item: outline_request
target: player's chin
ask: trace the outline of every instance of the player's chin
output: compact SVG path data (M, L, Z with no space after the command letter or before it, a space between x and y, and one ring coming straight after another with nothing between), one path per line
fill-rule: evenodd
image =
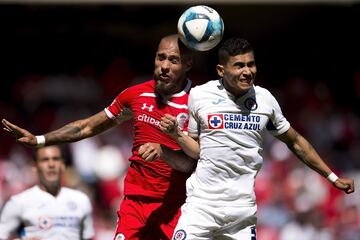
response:
M246 87L250 87L249 88L253 86L254 82L254 80L252 79L244 79L242 80L238 80L237 85L238 83L238 86L246 88Z
M170 95L174 92L173 91L175 88L174 84L173 84L170 82L157 81L156 83L155 90L157 93L163 96Z
M60 184L60 180L58 179L47 179L45 183L42 183L48 188L54 188L59 186Z

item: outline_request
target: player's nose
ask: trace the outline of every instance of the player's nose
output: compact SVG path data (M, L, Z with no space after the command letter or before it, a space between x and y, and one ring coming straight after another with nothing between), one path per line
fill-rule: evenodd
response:
M164 71L169 71L170 67L170 65L169 61L163 61L161 65L161 69Z

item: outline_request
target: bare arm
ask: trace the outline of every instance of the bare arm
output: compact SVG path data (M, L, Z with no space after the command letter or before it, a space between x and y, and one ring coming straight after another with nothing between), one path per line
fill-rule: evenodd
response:
M280 140L285 143L288 147L301 161L324 177L326 178L332 171L331 170L308 141L291 127L288 131L276 137ZM350 193L354 192L354 181L351 179L344 178L340 178L335 181L333 185L337 188L346 192L346 193Z
M47 145L59 144L60 143L73 142L96 135L116 125L114 121L108 118L104 111L102 111L88 118L72 122L54 131L44 134L46 141Z
M96 135L109 129L117 124L114 120L109 119L104 110L88 118L72 122L58 129L45 134L46 145L52 145L62 143L73 142ZM3 129L15 138L17 142L19 142L26 146L31 147L37 147L37 141L36 136L27 130L19 127L15 125L4 119L2 119ZM126 118L122 118L125 122Z
M147 143L139 147L138 151L140 156L147 162L151 162L156 160L161 159L167 163L170 167L176 170L183 172L191 173L196 167L197 161L188 156L182 151L175 151L157 143Z
M160 125L160 129L164 132L168 134L176 140L183 150L187 155L194 159L199 159L200 153L200 148L199 144L197 140L187 135L178 128L178 124L176 119L175 117L168 114L164 114L166 115L161 119Z
M184 172L191 172L195 169L197 162L196 160L199 159L200 152L200 148L198 143L196 140L185 134L178 128L178 124L176 118L166 113L162 118L160 124L160 129L164 132L168 134L175 139L182 149L184 151L175 151L168 148L162 145L155 143L147 143L139 147L139 155L146 161L150 162L156 160L160 158L164 160L170 167L176 170Z

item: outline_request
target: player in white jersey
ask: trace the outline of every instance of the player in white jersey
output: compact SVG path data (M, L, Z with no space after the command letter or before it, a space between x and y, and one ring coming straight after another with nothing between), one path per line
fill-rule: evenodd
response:
M196 170L187 181L187 201L182 207L182 213L173 236L174 240L226 239L247 240L256 240L256 201L254 189L255 178L262 165L262 148L265 130L285 143L300 160L330 181L335 187L351 194L354 190L354 183L352 179L338 178L330 169L306 139L293 129L282 113L279 104L269 91L253 84L257 72L253 50L250 44L245 39L233 38L224 42L219 49L219 63L217 67L217 72L221 78L196 87L191 90L188 103L190 117L189 128L189 137L178 130L176 120L173 116L167 115L161 120L161 129L174 137L188 155L195 159L199 158Z
M0 239L8 239L16 235L20 238L26 240L63 240L92 239L94 235L91 204L89 199L85 194L80 191L61 186L61 176L65 169L65 165L62 156L60 148L56 146L48 146L36 150L35 159L35 167L39 179L39 183L31 188L11 197L2 210L0 218Z

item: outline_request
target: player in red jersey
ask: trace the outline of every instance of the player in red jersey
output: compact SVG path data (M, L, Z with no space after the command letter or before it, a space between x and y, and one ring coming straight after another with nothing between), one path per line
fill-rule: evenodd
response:
M147 239L151 240L164 239L171 239L175 227L180 213L180 208L185 199L185 181L190 174L174 170L175 164L172 169L163 161L146 162L139 155L138 150L140 146L148 142L154 142L165 146L164 156L178 158L186 157L181 151L177 143L166 134L161 132L159 128L161 117L167 113L178 117L179 122L184 122L182 128L186 130L188 117L187 103L191 82L185 77L192 65L192 60L189 52L180 42L177 35L170 35L161 39L155 58L154 79L126 89L118 95L110 105L102 111L86 119L75 121L43 135L37 136L3 119L4 130L13 135L17 141L27 146L36 147L76 141L96 135L133 117L134 123L134 141L132 151L132 155L129 159L131 163L125 179L124 193L125 197L118 212L118 222L115 239ZM195 161L184 161L194 163L186 168L190 172L195 166ZM178 170L185 171L182 165ZM165 148L178 151L167 151Z

